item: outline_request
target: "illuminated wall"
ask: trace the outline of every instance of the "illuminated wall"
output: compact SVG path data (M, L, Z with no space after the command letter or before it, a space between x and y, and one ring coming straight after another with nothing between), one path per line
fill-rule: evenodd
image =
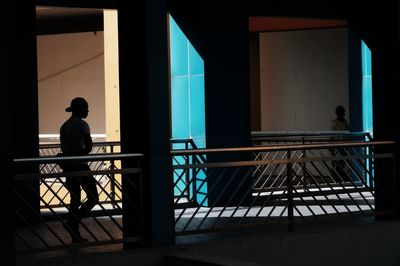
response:
M105 87L104 82L105 78L104 63L104 36L103 32L87 32L83 33L76 33L45 35L41 35L37 36L38 89L39 105L39 133L49 135L58 134L60 126L71 115L64 110L70 103L72 99L78 96L83 97L88 101L90 111L87 121L91 128L91 133L98 135L106 133L104 101L105 103Z
M198 148L206 148L205 131L205 111L204 88L204 61L179 27L173 18L170 15L169 20L170 56L171 106L171 126L172 130L171 134L173 139L192 139ZM206 192L207 187L204 181L205 173L201 172L196 175L196 185L197 189L194 190L191 183L190 193L192 198L194 191L201 190L195 195L197 202L202 202L204 193ZM176 173L174 177L177 184L174 193L178 196L183 193L188 182L192 182L194 174L190 173L189 181L186 178L178 179L179 173ZM173 148L176 149L184 148L184 144L174 144ZM183 159L180 163L183 163Z

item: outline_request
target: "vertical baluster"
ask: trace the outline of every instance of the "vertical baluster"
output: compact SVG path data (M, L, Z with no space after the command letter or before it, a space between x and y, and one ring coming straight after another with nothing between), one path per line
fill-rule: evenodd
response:
M294 222L294 212L293 193L292 174L291 152L290 150L289 150L287 153L288 162L287 165L287 186L288 200L288 204L287 209L288 207L288 222L289 222L288 226L288 230L291 231L293 230Z
M190 169L184 169L185 173L185 188L187 196L188 204L191 204L192 202L190 190ZM187 156L184 156L185 164L185 166L189 165L190 161L189 160L189 155L185 155ZM188 150L188 142L185 142L185 150Z
M198 207L197 190L198 190L197 185L197 173L200 172L200 168L193 167L191 170L192 170L192 182L193 198L192 202L194 206ZM196 155L192 155L192 164L196 164L200 163L197 157L198 155L194 154ZM197 148L194 143L192 139L191 142L192 149L196 149Z
M308 182L306 175L306 162L302 163L300 163L302 171L302 177L304 185L307 186L307 182ZM301 158L303 158L303 160L306 156L306 149L303 149L302 151ZM302 144L305 145L305 139L306 138L302 137ZM305 187L304 189L306 189Z
M116 196L115 191L115 174L112 172L110 175L110 186L111 192L110 194L112 201L111 200L112 208L115 208L115 200ZM113 159L111 160L110 161L110 169L112 170L116 169L115 165L115 161ZM112 143L110 146L110 151L112 155L114 152L114 147Z

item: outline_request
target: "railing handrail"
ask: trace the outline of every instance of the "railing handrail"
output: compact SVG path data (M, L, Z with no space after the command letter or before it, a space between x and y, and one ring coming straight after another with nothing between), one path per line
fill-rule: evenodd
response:
M192 150L197 150L199 149L196 144L192 138L182 138L180 139L170 139L170 143L173 144L182 144L182 143L186 144L186 143L191 145L192 146ZM198 154L198 158L202 164L203 163L207 161L206 160L204 156L200 154L199 156ZM179 148L178 150L180 150Z
M116 146L120 145L120 141L106 141L104 142L93 142L93 147L110 146ZM60 148L61 144L59 143L45 143L47 144L41 143L43 144L39 144L39 148L41 149L46 148Z
M300 132L276 132L270 131L266 132L262 131L254 131L251 133L252 137L287 137L299 137L306 136L304 137L311 136L329 136L334 135L341 136L339 135L352 136L364 136L369 134L369 132L361 132L339 131L322 131Z
M396 143L393 141L382 141L360 142L349 142L344 141L335 143L313 144L302 144L282 145L266 146L231 148L223 148L201 149L197 149L187 150L183 149L175 150L171 150L170 153L172 156L189 155L195 155L209 153L237 152L252 152L275 151L302 150L319 149L325 149L343 147L364 147L389 145L393 145Z
M368 138L368 141L372 141L372 138L369 132L356 132L334 131L327 131L323 132L306 132L302 133L298 132L277 133L269 132L252 132L252 141L292 141L296 140L299 141L303 141L307 140L308 141L319 140L323 139L329 141L337 141L337 138L366 137Z
M74 162L79 161L84 162L93 161L116 160L132 158L140 158L144 156L144 154L138 153L114 153L110 154L92 154L80 156L47 156L43 157L25 158L17 158L12 161L15 163L22 163L43 164L63 162Z
M190 138L171 138L170 141L171 144L187 143L189 143L194 140Z

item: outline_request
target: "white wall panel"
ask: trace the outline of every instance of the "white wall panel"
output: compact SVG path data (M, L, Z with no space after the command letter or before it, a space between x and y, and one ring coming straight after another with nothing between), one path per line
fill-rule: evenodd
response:
M260 42L261 116L262 131L313 131L330 130L331 121L335 116L334 112L336 105L342 104L348 111L348 78L347 55L347 29L326 29L316 30L260 33Z

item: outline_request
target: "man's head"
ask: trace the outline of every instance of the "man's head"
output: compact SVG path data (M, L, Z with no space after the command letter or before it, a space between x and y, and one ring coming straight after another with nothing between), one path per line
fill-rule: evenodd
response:
M344 117L345 115L345 108L343 107L344 106L338 105L336 108L335 112L338 117Z
M72 115L82 118L86 118L88 115L89 110L88 109L88 105L87 101L83 98L81 97L75 97L71 102L70 106L65 109L66 112L72 112Z

